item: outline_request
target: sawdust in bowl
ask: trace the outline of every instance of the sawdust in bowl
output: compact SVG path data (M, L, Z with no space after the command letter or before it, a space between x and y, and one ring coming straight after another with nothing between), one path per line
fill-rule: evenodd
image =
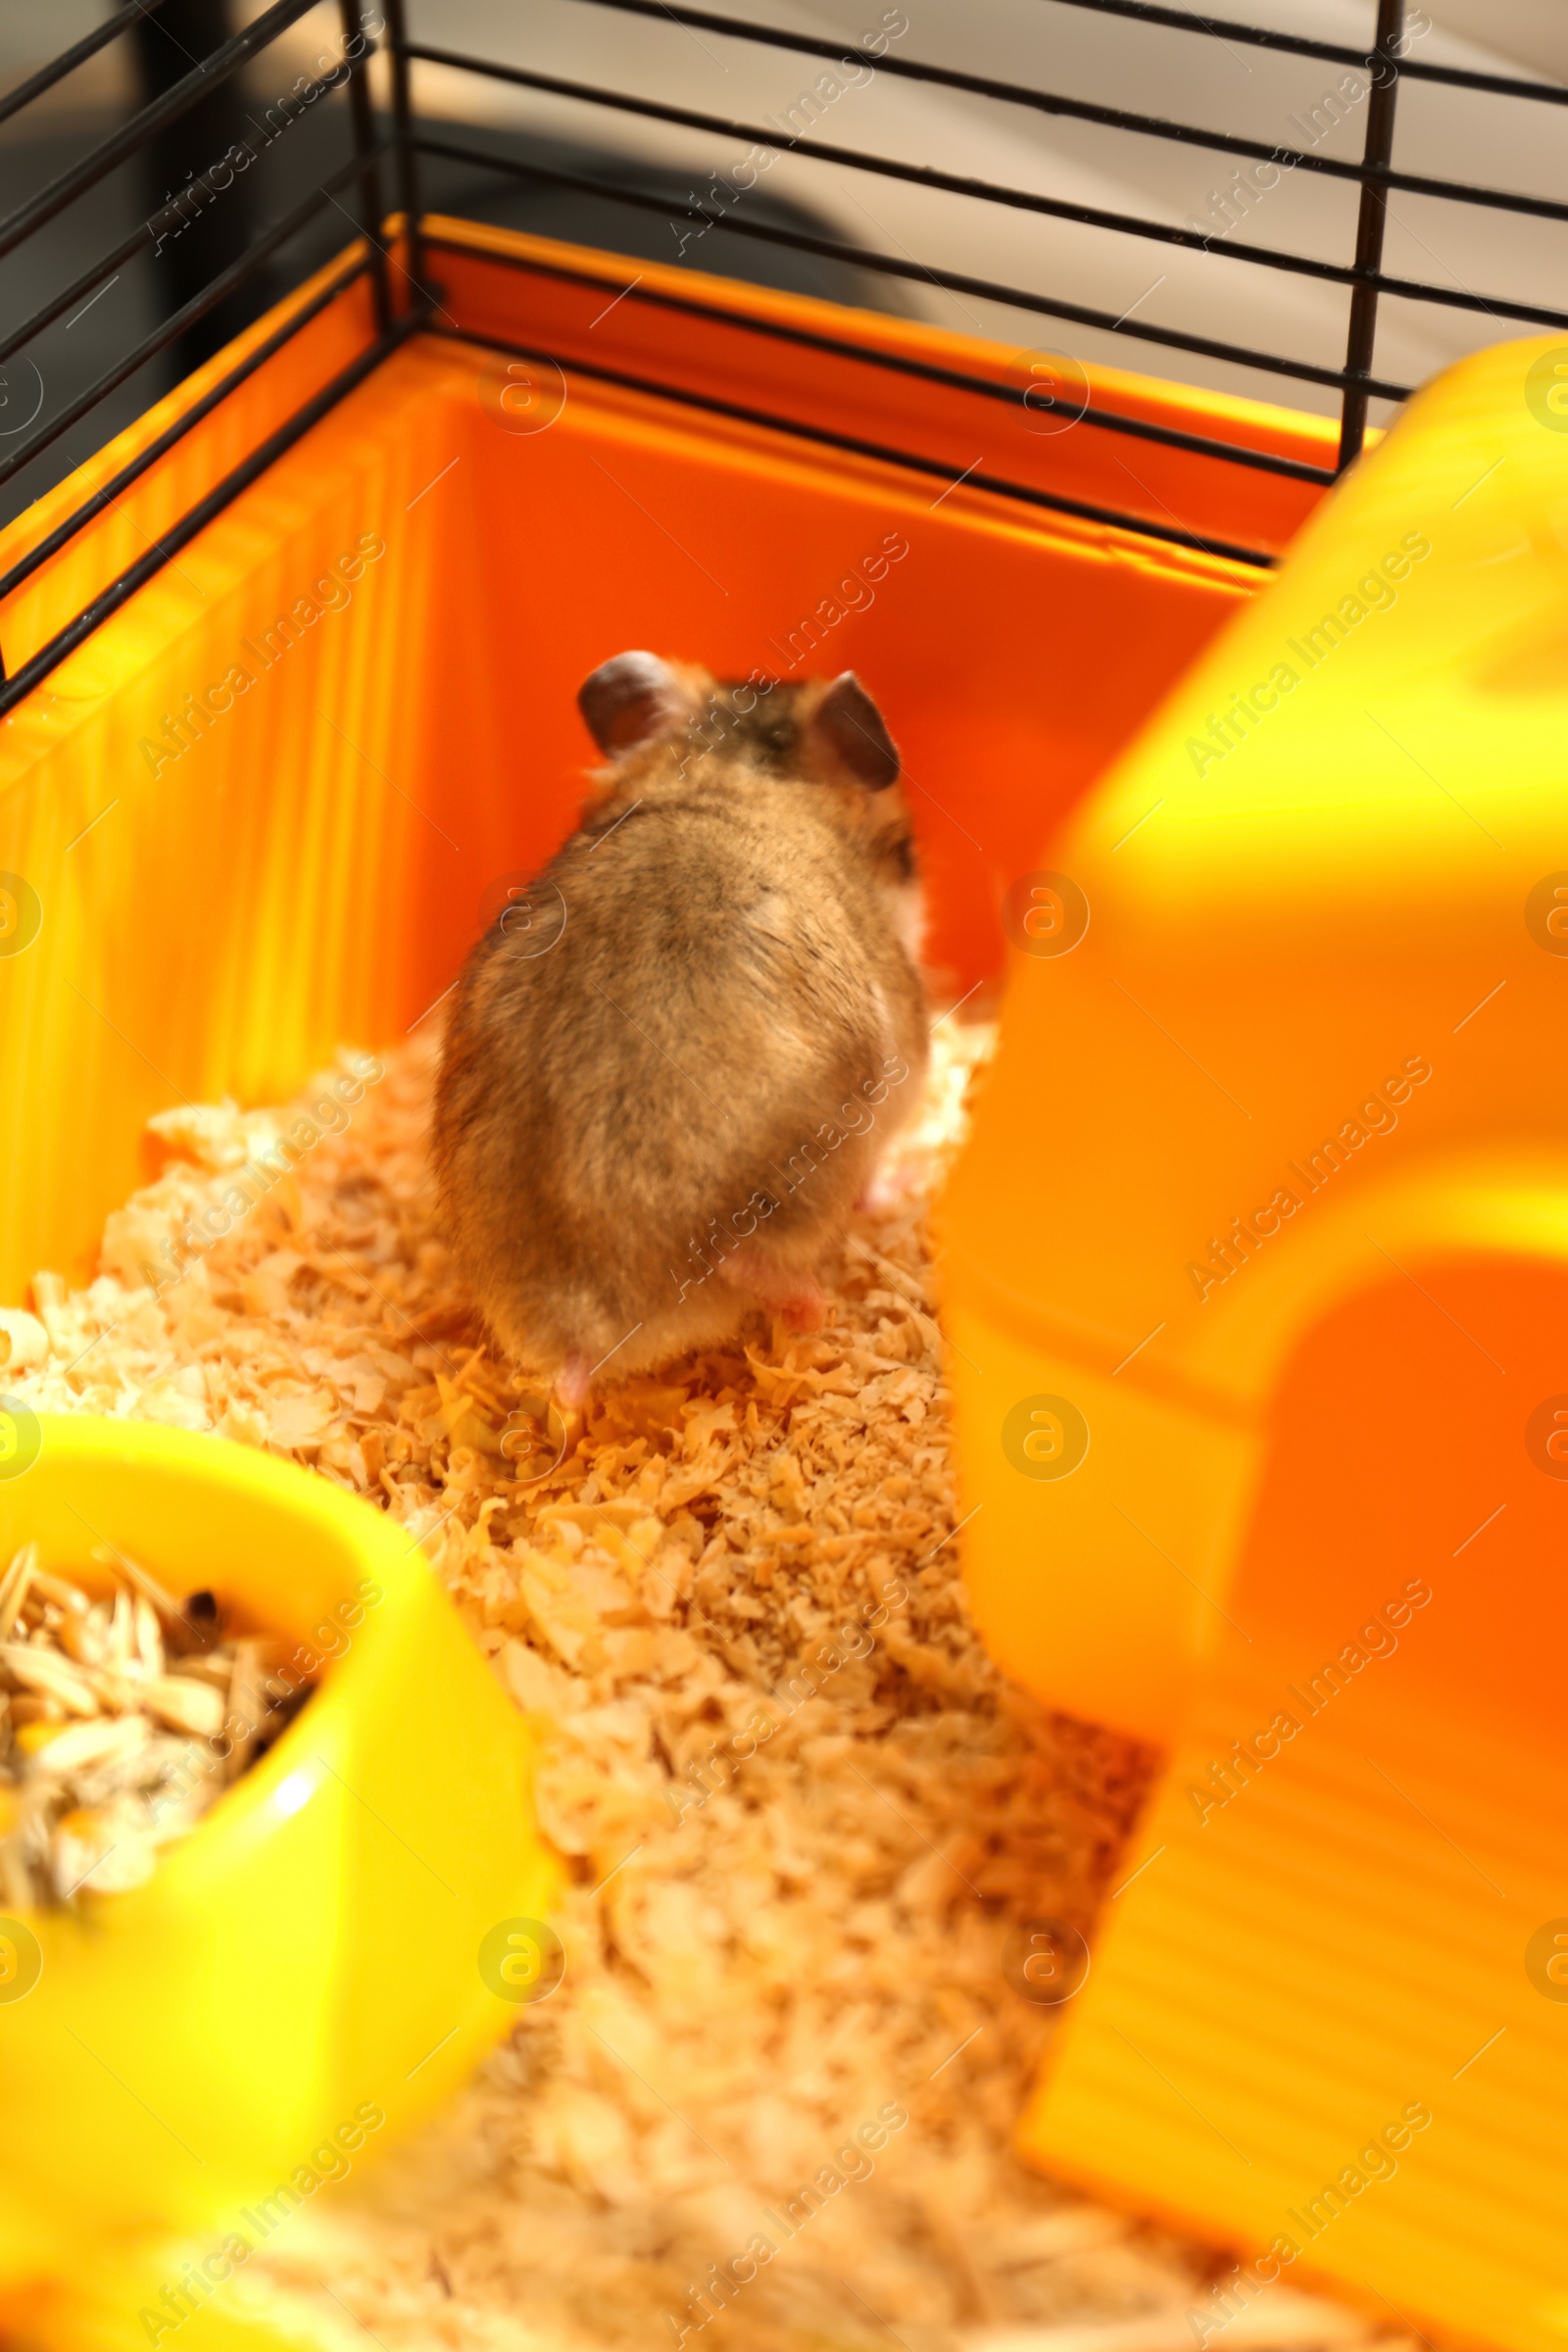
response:
M107 1221L99 1278L76 1293L49 1273L0 1325L6 1386L38 1407L147 1416L286 1452L377 1501L424 1544L505 1687L541 1733L540 1818L571 1880L557 1925L566 1967L437 2132L367 2181L325 2182L276 2227L228 2288L320 2346L601 2352L683 2341L767 2352L1189 2352L1222 2261L1042 2180L1012 2158L1009 2140L1057 2014L1023 1997L1015 1938L1041 1916L1089 1932L1136 1811L1151 1759L1110 1734L1047 1714L1001 1680L963 1610L928 1206L964 1125L991 1030L939 1024L924 1113L898 1146L899 1202L856 1224L827 1279L830 1326L806 1341L757 1322L739 1346L604 1395L579 1445L552 1469L539 1401L485 1348L448 1273L424 1159L432 1051L351 1055L282 1110L175 1109L150 1124L156 1179ZM1334 2304L1276 2285L1208 2339L1225 2352L1371 2341L1379 2330Z

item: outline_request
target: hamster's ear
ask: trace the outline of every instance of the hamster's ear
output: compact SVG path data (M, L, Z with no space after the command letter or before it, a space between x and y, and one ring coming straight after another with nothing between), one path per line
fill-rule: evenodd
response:
M612 757L625 754L638 745L682 726L691 713L691 701L669 663L645 651L630 651L611 659L594 671L580 688L577 699L581 713L600 750Z
M808 723L836 760L858 781L872 790L884 789L897 781L901 771L900 757L878 709L853 672L845 671L828 685Z

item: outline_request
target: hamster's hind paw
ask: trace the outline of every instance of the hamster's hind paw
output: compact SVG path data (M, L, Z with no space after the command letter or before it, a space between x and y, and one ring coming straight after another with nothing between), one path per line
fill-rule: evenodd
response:
M586 1351L575 1350L566 1357L556 1377L555 1394L562 1407L567 1411L580 1411L588 1399L591 1368Z
M826 1299L821 1288L813 1276L801 1277L795 1291L779 1304L779 1309L787 1330L794 1334L808 1334L821 1329L826 1319Z
M768 1308L780 1314L790 1332L805 1333L820 1329L825 1319L826 1303L824 1294L813 1273L782 1264L755 1243L743 1243L722 1261L719 1271L729 1286L748 1292Z

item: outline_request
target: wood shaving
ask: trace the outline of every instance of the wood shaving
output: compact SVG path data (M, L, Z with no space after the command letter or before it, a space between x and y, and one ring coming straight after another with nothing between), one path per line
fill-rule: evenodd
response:
M30 1302L50 1354L8 1384L35 1405L156 1418L273 1448L374 1499L426 1546L483 1651L543 1742L539 1815L567 1867L561 1987L532 2007L440 2128L362 2185L359 2177L294 2212L234 2282L309 2345L610 2352L675 2342L760 2352L1175 2352L1226 2262L1090 2203L1021 2167L1009 2146L1057 2016L1027 2001L1006 1953L1022 1922L1048 1916L1090 1934L1152 1763L1125 1740L1040 1710L997 1675L967 1619L959 1578L947 1404L926 1217L992 1034L947 1022L937 1029L924 1116L900 1140L887 1207L858 1220L825 1277L830 1324L806 1340L757 1318L738 1344L597 1397L577 1443L485 1345L451 1278L424 1161L432 1049L391 1054L343 1132L325 1133L215 1242L233 1172L292 1132L300 1109L175 1111L153 1123L162 1172L107 1222L100 1276L82 1292L40 1274ZM1371 2344L1376 2325L1282 2287L1238 2324L1238 2345ZM743 2290L703 2303L704 2283L826 2169L839 2184Z

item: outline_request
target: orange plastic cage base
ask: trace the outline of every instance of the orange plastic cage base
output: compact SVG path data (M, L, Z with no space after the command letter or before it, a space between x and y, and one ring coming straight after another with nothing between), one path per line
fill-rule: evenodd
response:
M36 947L0 963L5 1017L0 1101L18 1151L0 1218L0 1296L16 1297L40 1264L86 1269L106 1211L138 1182L137 1140L147 1116L179 1097L280 1100L342 1042L400 1038L443 998L499 879L537 865L566 831L592 749L572 706L576 684L606 656L633 644L699 656L720 673L858 668L888 710L904 751L932 900L932 957L964 987L1001 963L999 902L1048 832L1259 575L1241 564L1049 512L579 374L532 368L542 407L523 411L504 353L431 336L411 341L349 394L0 724L0 868L24 877L42 911ZM778 346L729 324L605 302L628 283L976 372L1015 375L1017 356L932 330L451 221L430 222L445 323L643 377L660 366L737 405L778 407ZM1093 502L1139 498L1203 531L1282 542L1318 494L1309 486L1083 427L1036 439L1011 430L1012 412L825 353L791 356L801 418L866 440L914 443L955 469L979 462ZM331 305L0 607L0 640L12 674L373 337L363 280ZM1097 401L1323 464L1333 428L1240 403L1097 375ZM265 319L0 537L0 561L12 562L274 327ZM908 550L871 580L889 539Z

